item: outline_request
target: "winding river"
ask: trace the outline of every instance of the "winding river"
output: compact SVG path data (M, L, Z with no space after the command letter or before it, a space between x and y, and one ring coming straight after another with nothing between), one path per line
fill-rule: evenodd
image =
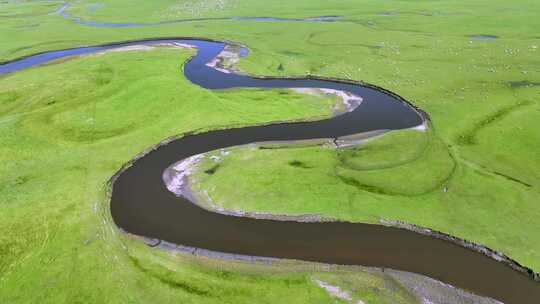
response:
M79 17L72 15L66 11L71 5L69 3L65 3L51 14L57 14L62 16L67 19L71 20L80 25L100 27L130 27L153 26L169 24L194 22L213 21L276 21L299 22L332 22L340 19L340 16L322 16L303 18L290 18L268 17L242 17L238 16L234 17L217 17L195 18L190 18L169 20L152 22L138 23L131 22L127 23L115 22L106 22L86 21Z
M220 252L254 256L295 259L336 264L373 266L390 268L422 274L476 293L510 303L537 303L540 298L540 284L521 272L476 250L471 250L450 241L403 229L369 224L342 222L309 222L279 221L228 216L204 210L186 199L178 197L167 189L163 179L164 171L174 163L191 156L222 148L263 141L299 140L317 138L333 138L377 130L393 130L413 127L424 123L424 115L397 95L371 85L355 82L314 77L302 78L264 78L223 72L206 65L222 51L227 43L201 39L175 38L156 39L124 42L40 53L1 64L0 74L8 73L63 57L103 51L109 49L133 45L186 44L196 47L199 51L184 66L184 75L194 83L208 89L224 89L237 87L276 88L323 88L349 92L363 98L361 105L352 111L328 119L311 122L282 123L211 131L198 134L187 134L162 142L129 163L111 179L111 214L116 225L127 232L176 244Z

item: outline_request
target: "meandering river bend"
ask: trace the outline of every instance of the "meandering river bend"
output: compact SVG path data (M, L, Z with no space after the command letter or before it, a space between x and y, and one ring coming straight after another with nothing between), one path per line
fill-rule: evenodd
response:
M529 277L490 257L448 241L403 229L368 224L341 222L307 223L256 219L228 216L207 211L185 199L177 197L167 189L162 174L171 164L196 154L232 146L264 141L299 140L317 138L332 138L376 130L393 130L413 127L424 123L423 114L398 96L374 86L354 82L313 77L299 79L285 78L261 78L222 72L206 65L222 51L226 43L201 39L177 38L156 39L124 42L41 53L0 64L0 74L12 72L63 57L102 51L125 46L176 43L194 45L199 51L184 66L184 74L193 83L209 89L224 89L237 87L278 88L324 88L350 92L363 98L362 104L353 111L328 119L311 122L284 123L211 131L198 134L186 134L176 139L159 144L148 152L139 156L112 178L111 213L117 226L130 233L187 246L222 252L256 256L295 259L337 264L385 267L422 274L476 293L510 303L538 303L540 296L540 284Z

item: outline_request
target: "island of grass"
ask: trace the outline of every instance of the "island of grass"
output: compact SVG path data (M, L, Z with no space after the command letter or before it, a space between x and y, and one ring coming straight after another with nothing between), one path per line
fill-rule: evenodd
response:
M321 1L301 1L303 9L293 12L273 1L265 7L265 16L306 17L331 14L343 16L342 21L329 23L200 22L125 29L81 27L53 12L64 2L9 1L0 3L0 41L0 60L8 60L42 51L91 44L160 36L197 36L238 41L250 47L250 56L239 61L240 69L253 74L286 76L311 74L365 80L396 92L428 112L433 121L426 132L415 130L393 131L347 148L337 149L331 140L321 145L280 147L269 143L230 149L224 158L201 163L194 188L210 194L215 205L234 210L249 210L275 214L318 214L323 217L375 223L385 220L401 220L446 232L497 249L538 272L540 265L538 218L540 214L538 139L540 76L538 69L538 2L477 1L399 2L349 1L337 7ZM335 101L281 90L240 90L211 92L189 84L180 73L181 65L193 51L160 48L138 52L108 53L68 59L0 77L0 177L0 228L0 298L9 303L131 302L240 303L287 301L293 303L363 302L368 303L422 303L423 297L389 271L284 261L270 265L220 260L151 248L121 232L111 222L105 182L123 164L144 149L171 135L193 130L329 115ZM69 11L88 20L138 22L211 15L203 10L180 11L172 0L156 3L104 1L99 9L89 9L94 2L77 1ZM239 8L229 4L217 12L224 16L257 16L263 11L253 2ZM472 35L493 35L498 39L473 40ZM336 298L334 286L351 297ZM227 175L237 181L237 189L231 190ZM269 173L279 174L282 179L270 178ZM276 183L271 187L261 187L268 182ZM238 200L239 193L250 199Z

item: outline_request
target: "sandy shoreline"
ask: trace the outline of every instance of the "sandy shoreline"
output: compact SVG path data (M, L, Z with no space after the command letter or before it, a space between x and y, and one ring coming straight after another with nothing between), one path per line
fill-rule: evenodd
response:
M293 88L292 90L296 92L318 96L325 95L335 95L340 98L342 103L334 105L332 111L334 116L354 111L357 107L361 105L363 98L349 92L338 90L322 88Z
M236 67L236 65L240 60L242 56L242 49L248 49L242 46L230 44L226 44L222 51L213 59L210 62L206 63L206 66L214 68L214 69L227 74L235 73L237 74L242 73Z
M195 172L199 163L205 158L207 153L202 153L186 158L175 163L165 170L163 174L163 180L168 190L180 197L184 197L197 206L209 211L225 215L239 217L247 217L257 219L264 219L280 221L313 222L331 222L339 220L317 214L306 214L296 215L280 214L264 212L250 212L242 210L234 210L223 208L212 199L206 190L195 192L191 186L190 175ZM291 146L316 145L320 146L325 145L333 147L335 149L347 148L358 145L369 139L379 136L387 132L387 130L374 131L338 138L318 139L298 141L261 142L243 145L256 147L261 146ZM231 152L226 149L220 149L220 154L224 156Z

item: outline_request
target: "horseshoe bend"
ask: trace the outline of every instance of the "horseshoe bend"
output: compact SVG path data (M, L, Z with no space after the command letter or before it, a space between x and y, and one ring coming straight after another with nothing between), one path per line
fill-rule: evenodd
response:
M423 116L411 106L395 95L366 85L312 78L308 79L272 79L241 77L226 80L231 74L217 73L205 66L195 66L209 60L203 57L201 62L197 55L186 65L185 74L187 78L207 88L242 87L316 87L350 92L363 97L363 103L352 112L324 121L297 123L283 123L214 131L184 136L160 146L145 156L144 165L139 167L137 161L113 180L111 202L112 215L118 226L132 233L187 246L245 255L296 259L338 264L353 264L391 268L424 274L495 298L506 299L506 295L499 294L502 288L519 289L518 284L530 285L531 291L538 293L540 289L537 283L494 260L450 242L401 229L367 224L338 222L306 223L233 217L204 210L194 205L184 198L173 195L167 188L162 177L167 168L176 161L201 153L228 147L256 142L299 140L330 137L334 138L370 131L414 127L423 123ZM217 55L222 48L221 44L206 43L198 46L202 55L206 47L215 48L212 57ZM202 68L198 75L191 74L196 68ZM515 288L511 282L510 277L516 277ZM392 112L386 120L384 111ZM439 271L434 265L445 265ZM368 117L377 117L375 122Z
M264 273L268 270L238 270L257 266L281 273L283 265L317 265L331 269L305 276L313 287L325 291L324 296L347 302L370 303L369 297L349 290L351 282L339 286L337 277L329 277L334 269L344 269L348 273L370 273L402 288L396 294L420 303L445 303L452 300L447 293L435 294L420 290L434 282L465 303L536 303L540 297L540 277L523 258L493 244L492 237L469 234L454 224L430 226L437 219L415 220L425 196L452 203L461 199L458 178L478 180L476 176L520 190L504 197L527 202L537 194L535 178L474 158L470 152L495 135L487 131L511 115L533 115L536 102L523 95L517 105L500 108L463 131L454 143L438 127L441 111L423 102L418 107L390 90L363 81L290 73L280 63L278 76L251 75L244 70L248 54L249 42L244 45L226 40L167 36L160 38L146 38L23 54L0 64L4 141L37 147L58 146L57 154L69 170L81 170L71 155L80 152L83 163L100 167L100 146L121 132L116 148L136 157L122 157L124 165L112 177L98 174L105 196L90 195L92 214L100 221L93 236L81 233L82 247L119 248L103 255L108 264L132 265L140 277L166 284L200 299L214 294L199 283L185 283L181 273L198 266L208 280L212 272L223 267L232 284L248 273ZM219 95L225 103L215 105L227 112L227 101L242 97L244 103L272 100L264 94L279 100L293 99L324 103L329 110L289 114L292 119L264 114L268 108L259 102L261 118L197 124L192 128L167 128L137 143L136 147L148 147L137 154L129 143L145 122L160 128L159 115L140 103L147 113L126 107L124 118L112 118L115 125L132 115L144 120L101 132L98 113L110 107L100 100L111 100L113 85L135 60L141 76L130 78L132 90L156 85L152 98L174 82L156 82L159 73L142 74L154 64L156 72L161 55L185 60L172 59L163 74L186 79L196 92ZM6 262L0 266L9 281L21 267L40 256L27 246L38 240L44 249L61 240L53 220L36 212L27 228L6 220L6 231L22 231L21 240L4 242ZM5 150L26 173L18 173L5 164L6 181L13 177L13 192L2 192L7 201L24 196L17 187L41 187L34 168L48 164L31 165L26 147ZM73 78L58 86L52 82L47 90L35 85L46 70L53 77L78 70ZM290 18L223 18L228 22L300 22L313 20L294 16ZM466 219L480 219L463 225L503 224L504 218L482 222L483 212L471 205ZM81 102L76 102L77 85L86 90L83 66L104 91L81 91ZM365 207L364 216L344 216L340 213L346 201ZM182 88L173 95L176 99L195 98L190 107L209 103ZM92 170L82 169L79 187L92 187ZM193 108L182 108L178 120L204 119L204 114L191 118ZM537 90L533 81L513 82L527 86L510 85L510 90ZM375 212L377 203L387 209L391 201L403 205L394 211ZM479 190L464 202L465 206L490 195ZM84 128L92 140L74 137L74 128ZM66 101L90 114L87 119L69 109ZM34 135L21 135L39 122L45 127ZM95 25L64 13L66 23L74 17L80 27ZM183 260L180 265L198 265L171 272L175 259ZM461 206L445 206L443 213L464 212ZM135 24L163 26L169 22L147 20ZM107 81L110 57L119 63ZM67 184L75 183L52 172L50 177ZM410 215L398 216L405 204L410 204ZM518 210L507 207L501 214L514 215ZM41 197L55 196L54 186ZM200 280L201 274L193 272L193 282ZM114 26L101 19L99 27ZM519 241L508 238L508 248ZM531 247L526 256L534 256L535 247ZM531 231L520 231L526 237L535 233ZM331 203L326 210L319 201ZM330 22L348 22L335 17ZM83 222L86 211L78 211ZM61 12L71 7L63 3ZM65 128L59 121L73 124ZM183 56L170 56L179 50ZM395 171L395 182L388 182ZM118 161L108 166L119 168ZM319 39L312 34L308 41ZM175 106L172 101L162 106Z
M319 138L336 138L363 132L414 127L423 123L423 116L411 106L395 95L365 84L315 78L298 79L276 78L269 79L224 73L205 65L223 50L224 44L220 42L199 40L162 39L119 43L87 48L59 51L63 56L85 52L142 44L173 43L193 45L199 49L198 54L188 61L184 69L186 77L195 83L210 89L238 87L284 87L323 88L355 93L363 98L362 104L350 112L322 121L272 124L259 126L220 130L186 135L159 146L133 163L126 169L113 178L111 202L112 216L119 227L131 233L188 246L224 252L258 256L296 259L338 264L354 264L392 268L424 274L466 288L499 298L506 296L497 293L510 285L512 289L522 285L530 285L533 290L538 290L537 284L503 264L476 252L443 240L396 228L365 224L340 222L309 223L243 218L217 214L202 209L168 191L162 177L168 167L180 159L217 149L256 142L296 140ZM3 68L39 63L34 56L6 64ZM57 57L55 52L37 55L40 59Z

